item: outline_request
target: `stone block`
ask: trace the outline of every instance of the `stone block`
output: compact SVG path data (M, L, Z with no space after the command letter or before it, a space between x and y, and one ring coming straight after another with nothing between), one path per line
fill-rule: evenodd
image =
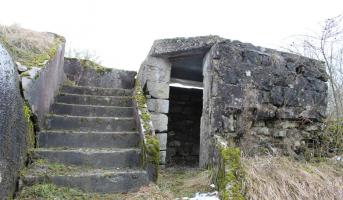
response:
M270 131L269 128L265 127L253 127L255 128L251 129L259 135L270 135Z
M229 132L233 132L235 131L235 127L236 121L233 116L234 115L229 115L229 117L223 116L222 117L223 122L225 131Z
M171 67L171 63L166 59L148 56L144 62L143 62L142 66L144 69L144 77L142 77L147 79L147 80L159 82L169 82L170 80Z
M169 111L169 100L157 99L147 99L147 102L148 110L153 112L164 113L168 113Z
M161 150L166 150L167 148L167 133L157 133L156 135L159 141L160 149Z
M277 128L287 129L292 128L296 128L300 125L296 122L292 121L280 121L276 122L274 126Z
M151 118L155 131L159 132L163 132L167 131L168 125L168 118L165 114L155 113L151 113Z
M287 133L285 130L277 130L279 131L275 131L273 135L274 137L278 138L282 138L286 137Z
M162 164L162 165L166 163L166 151L160 151L160 155L159 153L160 157L160 164Z
M164 99L168 99L169 97L169 89L170 91L169 85L168 83L158 82L147 81L147 90L150 95L155 98Z
M254 127L265 127L266 125L265 121L258 121L254 122Z

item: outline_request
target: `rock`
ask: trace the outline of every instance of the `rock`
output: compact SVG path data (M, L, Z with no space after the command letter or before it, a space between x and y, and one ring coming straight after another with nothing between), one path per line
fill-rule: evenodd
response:
M235 126L236 122L233 117L233 115L228 116L230 117L222 116L224 127L225 130L229 132L234 132L235 130Z
M16 189L16 182L19 170L23 169L25 166L24 164L27 158L28 143L27 138L28 135L27 122L23 112L24 101L22 100L19 84L19 75L11 57L0 41L0 150L1 154L0 159L0 198L12 197L13 193Z
M160 155L159 153L160 157L160 164L162 164L162 165L166 163L166 151L160 151Z
M256 126L254 129L253 127L253 132L254 130L257 134L262 135L270 135L270 133L269 128L265 127L259 127L257 128Z
M298 122L290 121L278 121L273 125L277 128L286 129L293 128L297 128L299 126Z
M280 131L277 131L272 135L277 138L282 138L286 137L286 131L284 130L278 130Z
M168 131L167 130L168 122L168 118L165 114L151 113L151 120L153 124L155 131L160 132Z
M163 113L168 113L169 111L169 100L157 99L147 99L147 106L149 111Z
M313 131L322 130L322 125L318 124L314 124L316 125L310 125L305 127L305 131Z
M24 91L24 94L26 90L27 91L30 87L32 83L32 79L31 79L27 77L22 77L21 80L22 87Z
M157 133L156 135L159 141L160 149L161 150L166 150L167 148L167 133Z
M150 95L155 98L164 99L168 99L169 97L169 84L160 82L154 82L148 81L147 84L147 90Z
M265 121L256 121L258 122L254 122L254 127L265 127L266 126Z
M33 80L37 79L39 76L41 69L41 68L36 67L32 67L32 68L22 73L26 73L26 76L22 76L28 78L29 78Z
M144 76L141 72L138 77L138 78L141 82L143 85L147 80L159 82L164 82L166 83L170 81L171 65L171 63L167 60L160 58L149 56L148 56L142 64L140 69L144 70Z
M170 56L174 56L179 55L177 56L187 55L188 52L192 53L197 52L204 52L208 51L215 43L225 40L224 39L217 36L199 36L201 37L183 38L178 38L166 39L158 40L154 41L154 43L149 54L153 56L162 56L166 55Z
M17 69L20 73L23 72L27 71L28 69L26 66L22 65L18 62L16 62Z

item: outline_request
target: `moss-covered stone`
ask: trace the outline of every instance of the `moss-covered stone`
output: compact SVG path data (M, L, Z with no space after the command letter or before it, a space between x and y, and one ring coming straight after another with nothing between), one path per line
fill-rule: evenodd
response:
M24 116L27 126L26 135L27 133L26 137L28 148L29 149L34 148L35 146L35 138L34 125L32 121L32 113L28 104L26 102L23 107L23 112Z
M147 165L153 166L154 170L153 175L153 181L157 181L158 179L159 165L159 154L160 152L159 145L160 147L158 138L154 135L152 135L153 131L153 130L150 129L152 128L150 124L151 122L151 118L149 113L146 107L146 99L143 93L140 83L136 80L135 87L134 97L137 103L137 107L139 111L140 118L142 125L144 133L144 137L145 137L144 141L142 144L142 162L143 167L147 167Z
M241 165L240 156L240 152L239 148L233 147L223 147L219 149L219 156L220 161L216 179L217 179L217 183L221 199L224 200L232 199L235 200L244 200L243 181L244 177L244 173L243 168Z
M158 178L159 170L159 153L160 151L159 146L159 142L156 136L145 135L145 143L143 147L144 150L143 150L145 157L144 163L143 163L145 167L148 165L154 166L153 167L153 171L154 169L152 180L153 178L153 181L157 182Z
M18 45L14 45L17 44L12 42L13 43L8 42L6 35L0 35L0 43L2 43L9 52L14 60L26 66L31 67L33 66L38 67L44 67L47 61L55 57L57 51L59 46L63 41L64 43L64 38L56 35L53 43L50 47L49 49L39 49L35 47L31 47L31 49L24 49L19 47L20 41L17 41Z
M137 106L140 112L140 116L142 121L142 125L144 129L146 135L150 134L151 130L150 129L150 124L149 124L151 120L150 114L148 112L146 108L146 98L144 95L139 82L137 81L136 80L135 87L135 95L134 97L137 103Z
M80 59L81 66L87 69L87 68L95 70L98 73L103 74L107 72L111 72L112 70L113 69L104 67L101 65L95 62L85 59Z

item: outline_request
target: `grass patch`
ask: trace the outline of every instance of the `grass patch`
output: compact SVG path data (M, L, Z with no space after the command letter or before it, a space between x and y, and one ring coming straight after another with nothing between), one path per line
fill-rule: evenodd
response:
M27 148L30 149L35 147L35 138L34 125L32 121L32 113L30 108L28 104L28 103L25 102L23 106L23 113L26 123L27 127L26 134Z
M103 74L107 72L111 72L112 70L112 68L107 68L93 61L85 59L79 59L80 61L81 66L87 69L87 68L95 70L98 73Z
M242 163L246 174L245 179L246 195L246 199L273 199L277 200L290 199L302 199L321 200L342 199L343 195L343 165L329 160L324 162L314 163L293 160L287 157L259 157L255 158L243 158Z
M126 194L92 194L83 192L79 190L65 187L58 187L52 184L39 184L29 187L24 187L16 199L23 200L84 200L96 200L100 199L109 200L161 200L170 200L182 197L193 197L196 192L206 192L211 191L209 178L210 172L207 170L191 168L169 168L167 169L161 170L161 175L157 184L151 184L147 186L141 187L139 191ZM40 162L45 163L45 161L37 161Z
M158 181L158 185L161 190L165 193L170 195L171 199L186 197L193 197L195 193L200 192L210 192L214 190L210 186L211 182L210 181L210 171L208 170L193 168L167 168L160 171L160 177Z
M9 52L14 60L26 66L30 67L34 66L39 67L43 67L48 59L49 60L55 56L59 45L64 42L64 38L51 33L39 32L34 31L22 28L16 25L10 26L0 26L0 41L5 47Z
M24 176L24 175L28 174L36 176L53 175L66 175L70 174L71 170L73 172L83 172L88 170L91 169L84 166L66 165L59 163L48 162L47 160L41 159L37 159L39 160L35 160L25 171L25 174L23 173L20 175Z

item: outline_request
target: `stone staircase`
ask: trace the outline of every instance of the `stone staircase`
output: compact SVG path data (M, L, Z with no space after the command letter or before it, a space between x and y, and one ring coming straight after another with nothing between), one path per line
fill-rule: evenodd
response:
M46 116L45 129L37 133L37 147L32 153L33 163L22 178L22 182L24 186L28 186L38 183L51 183L61 186L78 188L86 192L109 193L113 193L126 192L138 190L140 186L144 185L149 183L147 172L140 167L141 163L140 137L136 128L135 118L133 116L132 93L132 89L117 89L83 86L71 86L63 85L51 108L51 112Z

